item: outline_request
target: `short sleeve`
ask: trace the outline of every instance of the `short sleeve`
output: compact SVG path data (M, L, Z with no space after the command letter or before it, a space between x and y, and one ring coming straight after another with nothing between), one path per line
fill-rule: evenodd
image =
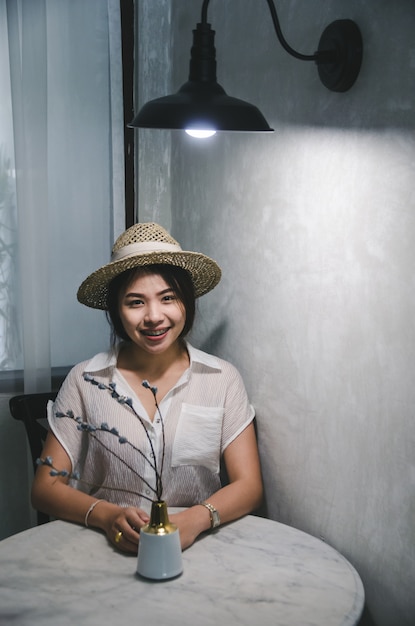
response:
M84 369L84 364L82 363L75 366L69 373L64 381L55 401L48 404L48 420L51 430L67 453L70 459L72 466L72 471L77 471L81 459L86 454L87 438L84 433L80 432L77 427L77 423L72 419L64 417L57 417L56 414L72 411L74 415L84 417L85 413L84 401L82 395L80 383Z
M225 402L225 408L223 421L221 449L222 453L231 442L251 423L255 415L254 407L250 404L247 394L241 375L235 367L229 363L223 366L223 374L227 379Z

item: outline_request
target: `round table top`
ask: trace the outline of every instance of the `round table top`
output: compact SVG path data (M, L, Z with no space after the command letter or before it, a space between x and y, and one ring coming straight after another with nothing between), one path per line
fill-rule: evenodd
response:
M119 553L107 541L102 533L63 521L56 521L19 533L0 542L0 624L32 625L73 625L92 626L106 624L142 624L216 626L228 625L271 626L318 626L353 625L357 623L363 609L364 593L360 578L350 563L335 550L323 542L303 532L277 522L254 516L247 516L200 537L183 555L183 574L176 579L158 582L145 580L136 575L136 557Z

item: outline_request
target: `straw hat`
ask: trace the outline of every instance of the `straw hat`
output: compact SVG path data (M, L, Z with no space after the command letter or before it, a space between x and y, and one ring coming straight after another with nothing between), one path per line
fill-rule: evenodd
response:
M111 262L92 273L85 279L79 288L77 295L79 302L93 308L107 310L108 287L112 279L128 269L155 264L166 264L180 267L188 271L194 284L195 296L198 297L212 290L219 283L221 276L221 270L214 260L201 253L183 251L177 241L163 228L155 223L139 223L132 226L119 236L113 247L112 252Z

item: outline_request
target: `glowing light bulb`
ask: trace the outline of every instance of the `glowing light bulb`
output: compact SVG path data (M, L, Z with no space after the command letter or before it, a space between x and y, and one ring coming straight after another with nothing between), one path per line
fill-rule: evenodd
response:
M186 129L185 132L192 137L202 139L210 137L216 134L216 131L214 130L191 129L190 129Z

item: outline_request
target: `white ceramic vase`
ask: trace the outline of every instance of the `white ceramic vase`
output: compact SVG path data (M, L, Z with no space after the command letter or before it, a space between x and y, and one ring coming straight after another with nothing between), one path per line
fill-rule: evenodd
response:
M137 573L146 578L156 580L166 580L177 576L181 574L183 570L181 545L180 540L179 531L177 527L169 521L167 507L165 501L154 501L152 505L150 520L149 524L141 528L137 564Z

